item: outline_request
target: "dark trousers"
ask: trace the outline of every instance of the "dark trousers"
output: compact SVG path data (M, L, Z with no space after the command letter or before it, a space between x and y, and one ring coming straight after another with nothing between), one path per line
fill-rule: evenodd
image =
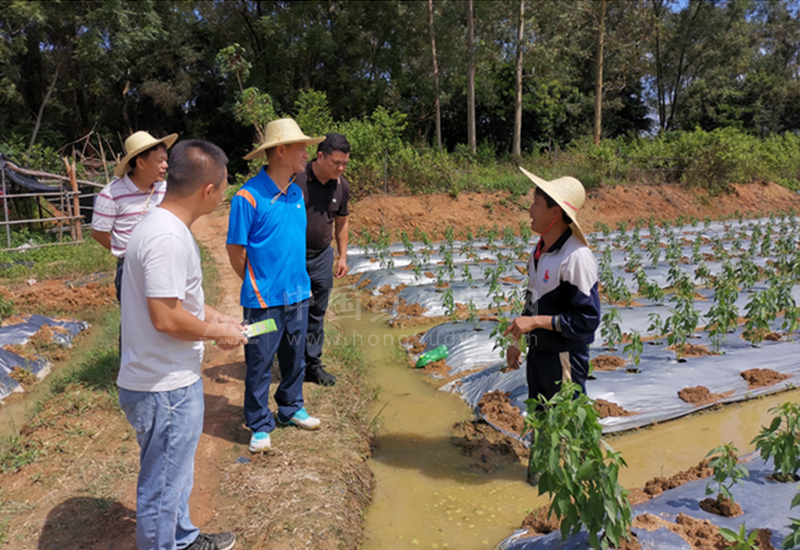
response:
M304 357L306 369L311 369L321 366L321 358L324 341L324 319L328 305L330 293L334 279L333 273L334 253L332 248L328 247L326 250L314 256L306 258L307 271L310 278L312 295L308 313L308 327Z
M303 351L305 345L308 316L308 299L296 304L262 309L244 308L244 323L249 324L273 318L277 328L276 332L267 333L251 338L245 348L245 357L247 368L245 383L244 413L247 426L252 432L271 432L275 427L275 421L269 407L268 400L271 381L271 370L276 352L278 356L281 380L273 397L278 405L278 420L285 423L304 405L302 390L304 380Z
M526 372L529 390L529 398L536 399L540 394L549 400L560 390L560 382L568 377L581 387L581 392L586 393L586 379L588 374L589 360L588 352L544 352L534 349L530 349L527 358ZM541 406L536 408L541 411Z

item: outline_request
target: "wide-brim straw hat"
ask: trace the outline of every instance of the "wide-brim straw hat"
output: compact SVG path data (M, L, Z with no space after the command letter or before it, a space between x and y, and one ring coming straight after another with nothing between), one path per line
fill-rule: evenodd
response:
M585 201L585 191L583 186L580 181L575 178L567 176L550 181L545 180L534 175L522 167L518 168L538 187L546 194L552 198L567 215L571 221L570 227L575 235L588 247L588 243L577 221L577 215Z
M174 133L160 139L155 138L145 131L138 131L127 138L125 142L125 149L127 153L120 161L117 165L114 171L115 176L122 177L130 170L129 161L137 155L163 142L168 150L178 138L178 134Z
M292 118L285 118L275 120L267 124L264 140L261 145L244 157L245 160L253 160L265 156L266 150L281 145L289 145L297 143L304 143L311 145L321 143L326 138L322 137L313 138L306 135L302 132L298 124Z

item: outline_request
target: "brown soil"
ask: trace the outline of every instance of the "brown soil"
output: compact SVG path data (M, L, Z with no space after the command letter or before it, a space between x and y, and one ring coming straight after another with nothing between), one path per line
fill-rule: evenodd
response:
M678 396L687 403L698 406L708 404L730 396L734 393L731 391L720 394L710 393L707 387L701 386L683 388L678 392Z
M603 371L613 371L626 365L625 359L614 355L600 355L590 360L594 370Z
M770 369L765 369L753 368L740 373L740 375L748 384L749 389L751 389L773 385L786 379L791 378L791 376L787 374L779 373Z
M772 532L770 529L758 529L758 534L756 540L756 546L761 550L775 550L775 549L771 542Z
M489 422L498 427L512 433L521 434L524 424L524 419L520 413L518 408L510 404L510 392L506 392L497 390L484 394L478 404L479 409Z
M9 376L15 380L19 383L24 387L28 387L33 385L38 382L38 378L30 371L20 367L14 367L11 372Z
M446 359L440 359L440 360L432 362L428 364L420 370L429 376L434 376L444 378L449 375L450 367L446 363Z
M530 535L545 535L560 529L560 519L554 514L549 516L549 506L542 506L529 513L522 522L521 528L528 530Z
M417 354L423 352L427 345L420 342L420 338L426 333L421 332L416 334L405 337L401 339L401 344L406 344L410 346L409 353L413 354Z
M515 265L515 267L522 275L526 275L528 274L528 270L527 266L522 267L524 266Z
M710 459L705 459L695 466L687 470L679 472L669 478L661 477L654 478L646 482L643 492L650 498L660 495L666 490L672 489L688 482L709 477L714 471L708 466Z
M66 331L60 327L52 327L44 323L41 327L38 332L31 336L28 343L37 351L43 355L48 359L52 361L61 361L69 354L68 349L55 342L52 338L55 333L59 333L63 334Z
M732 184L730 193L710 197L705 191L691 190L678 186L647 185L625 186L605 186L590 190L579 220L583 228L592 228L597 221L613 227L620 221L631 222L638 218L647 219L656 211L660 220L672 220L681 215L717 219L732 215L736 212L762 212L800 210L800 198L790 190L773 183L751 183L747 184ZM352 206L349 221L353 233L359 233L363 226L376 236L382 226L398 233L403 230L410 231L417 227L430 234L434 231L443 236L446 226L464 227L464 220L469 220L471 227L491 227L496 224L500 229L510 227L517 231L521 222L529 222L527 211L533 196L532 191L513 203L507 200L508 193L461 193L454 199L446 194L404 196L371 195L360 199Z
M699 502L700 508L709 513L725 517L737 517L743 514L741 506L729 499L724 498L720 501L715 498L706 498Z
M26 322L28 318L28 316L13 315L2 320L0 324L1 327L5 327ZM11 296L9 292L9 299Z
M26 360L31 362L35 361L39 359L33 351L28 345L11 344L3 345L3 349L7 351L15 354Z
M82 285L78 285L60 280L47 280L39 281L35 286L19 285L8 288L13 297L15 308L20 311L45 314L51 316L58 312L70 314L89 309L94 309L116 302L115 290L111 279L107 277L105 281L95 281Z
M435 274L433 272L427 271L423 273L425 274L424 275L429 278L436 278Z
M696 345L687 342L681 345L676 345L670 346L666 349L673 351L679 348L681 356L687 358L707 356L712 355L712 352L708 348L703 345Z
M464 421L453 426L453 443L475 460L474 466L489 473L493 472L523 461L527 461L529 452L521 442L498 431L483 421Z
M782 334L780 333L774 332L770 332L764 336L764 340L767 341L781 341L782 339Z
M649 514L642 514L635 517L632 527L649 531L654 531L660 528L666 528L678 535L689 544L692 550L722 550L728 547L728 544L720 534L717 526L707 520L699 520L681 513L677 518L675 524L662 518Z
M510 277L504 277L500 279L500 281L512 284L521 284L524 282L523 281Z
M594 403L594 407L600 418L613 417L625 417L639 414L637 413L628 411L616 404L602 399L597 399Z

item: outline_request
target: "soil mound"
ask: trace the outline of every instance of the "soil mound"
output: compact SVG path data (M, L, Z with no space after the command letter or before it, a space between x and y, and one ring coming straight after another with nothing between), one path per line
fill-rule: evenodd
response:
M674 523L650 514L642 514L634 518L633 527L650 531L654 531L660 528L665 527L685 540L693 550L721 550L727 548L728 544L720 534L718 527L707 520L698 520L684 514L679 515Z
M748 384L749 389L751 389L773 385L791 377L790 375L776 372L770 369L764 369L754 368L741 372L740 375Z
M600 399L594 401L594 407L600 418L613 417L624 417L636 415L637 413L628 411L615 403Z
M506 431L518 434L523 430L524 420L518 409L510 404L510 392L506 392L498 390L492 392L486 393L478 403L478 408L485 418L494 425Z
M420 353L426 348L426 345L420 342L420 338L424 335L424 331L416 334L405 337L401 339L401 343L404 344L409 345L409 353L415 354Z
M446 359L440 359L440 360L432 362L427 365L421 369L426 375L431 376L447 377L449 375L450 367L446 363Z
M705 459L695 466L687 470L679 472L669 478L661 477L657 477L650 480L645 484L644 493L652 497L662 494L665 490L672 489L688 482L709 477L713 472L709 465L709 459Z
M780 333L774 332L770 332L764 336L764 340L767 341L781 341L782 339L782 334Z
M613 355L600 355L591 360L591 363L594 369L600 371L612 371L624 366L625 366L626 362L623 358Z
M732 395L733 391L726 392L720 394L712 393L704 386L698 386L681 389L678 393L678 396L687 403L698 406L704 405L715 402L728 396Z
M712 352L702 345L696 345L687 342L680 346L676 345L670 346L666 349L674 351L679 350L682 356L687 358L707 356L712 355Z
M523 281L516 279L512 277L504 277L500 279L500 281L512 284L522 284Z
M97 309L102 305L116 302L115 289L109 278L108 282L93 281L83 285L61 280L43 280L32 286L25 286L17 292L11 291L16 310L29 312L42 313L52 316L56 312L73 313L89 309Z
M475 459L475 466L489 473L528 459L528 451L521 442L498 431L483 421L472 422L466 421L456 424L453 428L453 437L452 442L459 447L469 456Z
M544 535L556 531L560 529L560 519L554 514L549 516L549 506L542 506L529 513L522 522L521 528L528 530L529 536Z
M699 503L700 508L709 513L725 517L737 517L743 514L741 506L729 499L718 500L715 498L706 498Z

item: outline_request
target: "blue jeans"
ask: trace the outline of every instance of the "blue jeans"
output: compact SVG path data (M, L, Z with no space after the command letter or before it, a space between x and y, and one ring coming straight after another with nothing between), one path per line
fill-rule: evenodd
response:
M190 386L170 391L158 392L144 392L119 389L119 403L128 420L135 430L140 448L140 468L137 487L137 518L136 541L138 550L179 550L185 548L195 541L201 531L191 523L188 502L193 483L194 457L203 426L204 404L202 379Z
M278 419L282 422L287 422L304 404L302 389L305 371L303 361L306 339L308 316L308 299L295 304L262 309L244 308L244 323L249 324L265 320L269 318L274 319L277 331L253 337L245 347L245 357L247 368L245 383L244 413L247 427L253 432L271 432L275 427L275 421L268 405L272 363L277 352L281 376L281 380L273 397L278 405Z

